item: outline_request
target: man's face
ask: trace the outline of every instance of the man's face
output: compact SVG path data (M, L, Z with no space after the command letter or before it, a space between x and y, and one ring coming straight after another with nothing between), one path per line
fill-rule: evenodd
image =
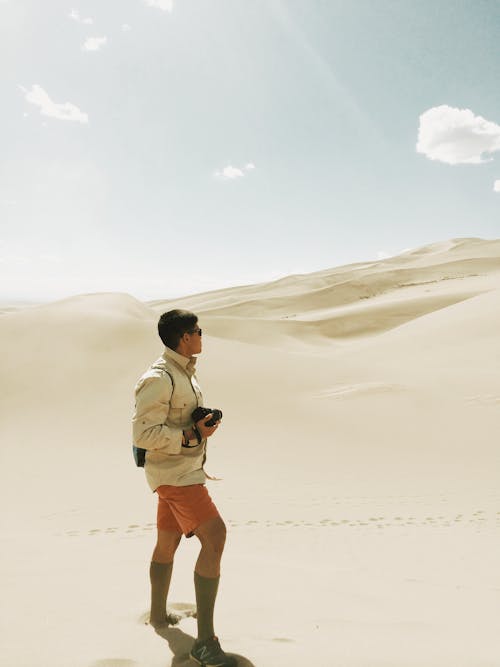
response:
M202 342L201 329L197 323L194 328L185 334L186 348L186 352L191 356L196 355L201 353L202 349Z

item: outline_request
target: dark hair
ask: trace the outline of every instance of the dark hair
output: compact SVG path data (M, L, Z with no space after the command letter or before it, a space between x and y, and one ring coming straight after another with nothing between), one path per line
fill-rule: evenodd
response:
M165 346L171 349L176 350L184 333L188 332L194 329L198 321L198 317L193 312L177 309L162 314L158 322L158 332L161 339Z

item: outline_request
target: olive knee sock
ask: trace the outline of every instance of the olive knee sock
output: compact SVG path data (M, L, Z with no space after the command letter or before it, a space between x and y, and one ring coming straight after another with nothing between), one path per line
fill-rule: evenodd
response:
M213 621L214 609L220 577L212 578L207 578L200 575L195 571L194 576L197 611L198 639L201 640L214 636L214 623Z
M152 561L150 567L151 597L151 602L150 623L154 626L167 623L166 604L173 566L173 562L166 564Z

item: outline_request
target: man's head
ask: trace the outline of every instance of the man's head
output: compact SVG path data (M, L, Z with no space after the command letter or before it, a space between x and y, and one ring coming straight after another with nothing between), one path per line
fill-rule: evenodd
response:
M202 347L201 330L198 326L198 318L194 313L184 310L173 310L162 314L158 323L158 332L161 339L165 346L187 357L190 357L201 352Z

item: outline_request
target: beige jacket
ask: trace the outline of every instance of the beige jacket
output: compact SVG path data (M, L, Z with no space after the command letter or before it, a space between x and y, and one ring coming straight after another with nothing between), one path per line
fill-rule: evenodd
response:
M154 492L158 486L164 485L185 486L194 484L205 483L206 475L203 469L206 447L206 439L199 445L188 448L182 446L182 432L193 425L191 414L196 407L203 404L202 394L195 375L196 358L189 359L166 347L164 353L140 378L135 388L136 405L133 420L133 441L136 446L147 450L146 455L145 470L148 483Z

